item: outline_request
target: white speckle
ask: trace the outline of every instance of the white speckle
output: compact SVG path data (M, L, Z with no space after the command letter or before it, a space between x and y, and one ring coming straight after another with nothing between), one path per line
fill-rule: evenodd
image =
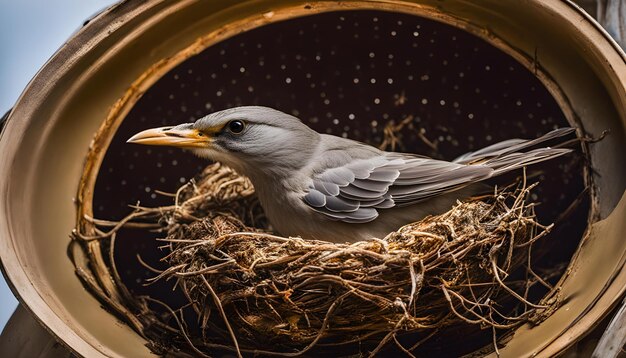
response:
M216 96L220 97L221 95L222 97L223 92L220 90L216 92Z
M392 78L388 78L387 80L388 84L392 84L393 83L393 79Z
M419 32L415 31L414 30L413 35L414 37L418 37L419 36Z
M184 183L186 182L186 178L184 177L180 177L179 180L180 183Z
M242 73L244 73L246 71L245 67L240 67L239 71Z
M425 74L426 75L422 75L420 78L421 81L428 81L430 79L429 75Z
M396 36L397 32L395 31L391 31L391 36Z
M358 78L354 78L353 81L356 85L357 84L359 83L359 79Z
M374 101L375 104L380 104L380 102L381 102L379 98L375 98Z
M486 65L485 68L486 71L490 71L491 67L488 65Z
M265 13L264 12L263 17L267 19L270 19L276 14L272 11L270 11Z
M290 77L287 77L285 80L286 83L289 84L293 81L292 80Z
M286 69L286 65L285 64L281 64L280 67L283 71L284 70Z
M348 115L348 117L350 120L354 120L355 119L355 115L351 113Z
M370 58L374 58L375 57L375 53L371 52L370 51L369 56Z
M516 103L517 106L521 106L522 105L522 101L521 100L517 100Z
M151 190L151 188L150 187L146 187L145 190L145 192L150 192Z
M371 78L370 81L370 83L375 84L376 83L376 79L375 78Z
M475 114L472 113L468 114L468 118L471 119L475 118L474 117L474 115Z
M334 125L338 125L339 124L339 120L336 118L335 119L334 118L332 122Z
M377 127L378 123L376 120L374 120L371 122L371 126L373 127Z
M440 100L439 102L441 106L444 106L446 104L445 100Z
M209 102L208 101L205 105L206 110L207 109L211 109L212 108L212 104Z
M330 104L330 100L328 99L326 99L322 102L326 105L329 105Z
M426 104L428 103L428 99L424 98L421 100L421 103L425 105Z
M177 160L174 160L170 163L174 166L176 166L178 164Z
M173 100L174 99L174 95L172 94L171 94L167 97L171 100Z
M253 92L254 90L255 89L251 86L248 86L248 92Z
M315 58L316 61L320 61L321 60L321 56L320 55L316 55Z

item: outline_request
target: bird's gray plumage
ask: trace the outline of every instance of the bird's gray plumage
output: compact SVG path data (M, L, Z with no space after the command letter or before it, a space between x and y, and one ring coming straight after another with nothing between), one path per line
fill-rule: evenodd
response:
M367 223L376 219L381 211L397 207L405 207L417 204L430 198L450 192L502 173L529 165L567 153L569 149L540 148L523 153L517 151L572 133L572 128L560 128L534 140L513 139L498 143L475 152L468 153L450 162L400 153L392 153L367 149L371 156L355 160L348 159L340 165L327 168L312 177L303 201L314 210L332 220L353 223ZM332 156L337 145L356 150L364 144L351 141L346 145L342 143L346 139L323 135L321 143L323 156L328 155Z
M547 147L532 149L544 143L572 133L573 128L559 128L535 139L510 139L461 156L450 162L411 154L387 152L356 141L315 132L294 117L271 108L251 106L234 108L214 113L200 119L191 125L194 130L219 129L209 147L192 149L199 155L223 162L250 177L271 223L280 234L335 241L351 241L383 236L405 224L447 209L457 200L475 192L476 183L506 172L563 155L571 150ZM246 131L237 134L229 133L227 124L235 119L246 122Z

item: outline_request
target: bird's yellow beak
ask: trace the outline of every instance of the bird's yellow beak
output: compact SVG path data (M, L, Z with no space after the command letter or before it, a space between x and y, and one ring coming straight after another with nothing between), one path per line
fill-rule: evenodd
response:
M175 127L162 127L145 130L136 134L126 141L128 143L132 143L150 145L171 146L189 148L205 148L209 146L212 140L210 136L196 129L181 128L179 126Z

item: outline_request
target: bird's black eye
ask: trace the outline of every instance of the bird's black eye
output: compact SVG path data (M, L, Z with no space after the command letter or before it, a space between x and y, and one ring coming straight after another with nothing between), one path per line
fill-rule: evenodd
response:
M244 130L245 126L244 122L240 120L233 120L228 123L228 128L231 132L236 134L240 133Z

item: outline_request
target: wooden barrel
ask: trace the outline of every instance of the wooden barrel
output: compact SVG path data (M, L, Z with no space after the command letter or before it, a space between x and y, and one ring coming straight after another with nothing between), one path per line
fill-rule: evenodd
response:
M557 103L567 121L591 136L598 136L605 130L612 131L605 139L593 145L585 145L592 169L586 177L591 199L589 217L590 223L561 283L562 306L541 325L520 327L500 351L503 356L551 356L565 349L594 327L618 301L626 288L626 273L623 268L626 257L626 242L623 238L626 222L626 162L623 158L626 148L626 55L590 17L569 2L541 0L523 1L481 0L470 2L460 0L440 1L435 0L313 1L270 0L188 1L123 2L108 9L93 19L70 39L38 73L18 101L8 117L0 138L0 256L5 274L18 298L63 344L81 356L150 356L143 338L102 308L100 302L81 285L67 252L68 234L75 226L77 215L93 213L93 194L100 167L114 134L142 96L169 71L207 48L240 34L287 20L339 11L371 10L428 18L474 35L513 58L535 75Z

